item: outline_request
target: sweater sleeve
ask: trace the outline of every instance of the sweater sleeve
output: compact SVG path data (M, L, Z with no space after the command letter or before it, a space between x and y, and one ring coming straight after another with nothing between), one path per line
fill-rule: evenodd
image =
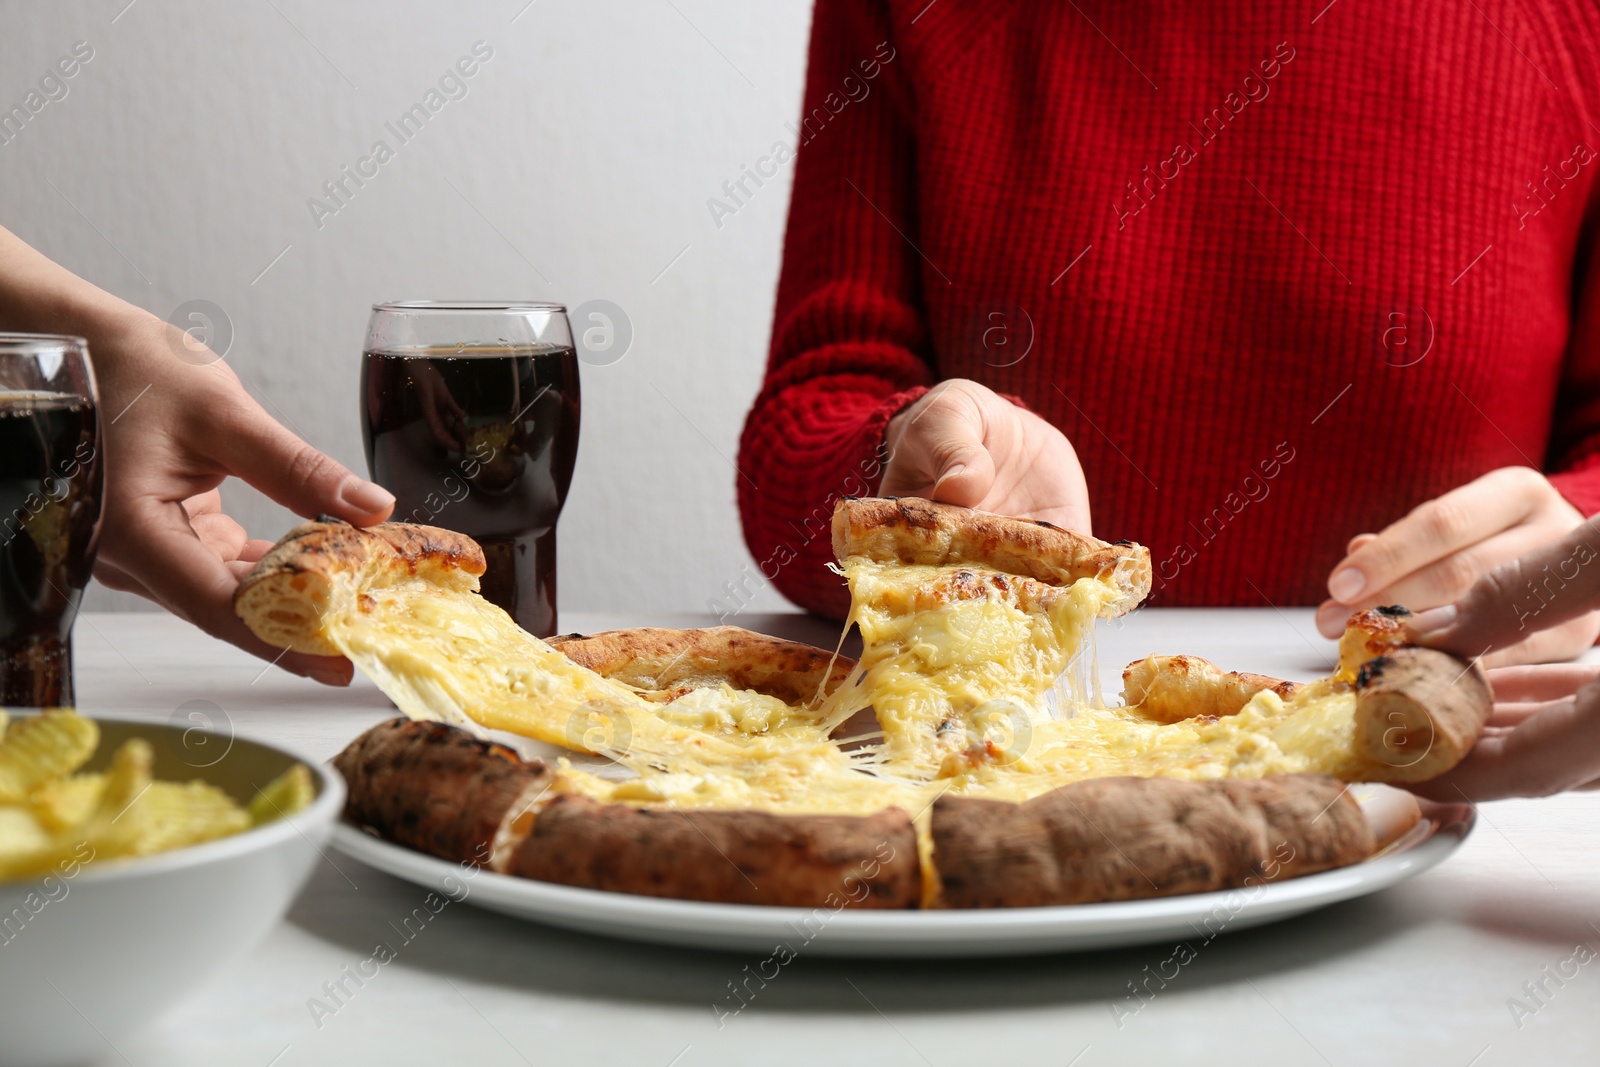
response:
M765 577L790 599L809 610L840 618L848 609L848 596L839 578L829 571L831 506L842 495L872 495L882 478L882 439L891 417L926 391L936 378L928 354L917 238L911 101L882 0L818 0L814 13L804 105L771 347L764 382L745 423L740 444L738 498L745 538Z

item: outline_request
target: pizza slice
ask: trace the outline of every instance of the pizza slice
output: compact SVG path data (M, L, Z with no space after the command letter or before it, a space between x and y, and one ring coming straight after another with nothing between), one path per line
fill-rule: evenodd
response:
M853 598L849 622L859 628L863 644L860 685L844 689L839 699L872 708L883 734L881 762L892 774L921 779L953 777L974 761L1013 762L1036 726L1090 703L1097 683L1086 649L1095 619L1125 614L1148 593L1151 577L1149 550L1131 543L1111 544L1039 522L1007 518L917 499L845 499L837 504L832 525L833 547Z
M1490 703L1482 671L1442 652L1400 646L1399 609L1378 609L1354 617L1341 647L1341 666L1331 677L1301 686L1256 675L1225 673L1196 657L1150 657L1125 672L1125 705L1109 708L1092 698L1083 679L1064 691L1058 681L1073 663L1092 669L1091 624L1132 609L1149 588L1149 556L1141 546L1108 544L1044 524L918 500L842 500L835 514L834 538L863 638L861 700L873 706L885 735L884 764L906 776L949 780L952 792L1022 802L1069 782L1123 775L1201 780L1321 773L1349 781L1424 781L1455 765L1477 739Z

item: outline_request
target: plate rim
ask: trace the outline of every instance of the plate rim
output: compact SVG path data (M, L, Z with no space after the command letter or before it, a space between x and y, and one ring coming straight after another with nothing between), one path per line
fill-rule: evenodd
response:
M864 910L719 903L650 896L560 885L475 868L400 846L342 820L335 822L329 844L339 852L402 880L434 888L448 875L470 880L473 886L461 899L469 901L483 888L494 901L480 904L522 920L559 926L558 917L583 916L585 930L614 930L609 936L633 939L633 930L717 925L733 936L759 933L821 913L828 915L827 932L841 943L857 939L865 947L911 938L942 937L953 939L1050 930L1105 928L1160 921L1221 906L1241 888L1122 901L990 909ZM1281 881L1263 883L1259 895L1246 903L1251 915L1265 918L1301 905L1316 907L1387 889L1437 865L1459 848L1476 825L1476 807L1469 803L1438 806L1436 813L1423 815L1432 828L1418 840L1398 850L1383 851L1358 863ZM518 909L513 913L495 905L501 902ZM708 947L722 939L707 936Z

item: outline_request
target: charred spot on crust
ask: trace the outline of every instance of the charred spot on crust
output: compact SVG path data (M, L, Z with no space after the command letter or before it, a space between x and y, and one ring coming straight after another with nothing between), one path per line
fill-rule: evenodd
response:
M1403 618L1411 616L1413 613L1406 607L1399 605L1392 605L1384 606L1380 605L1375 607L1373 610L1378 613L1391 618Z
M1060 528L1045 520L1034 520L1035 524L1043 528L1055 530Z
M346 526L350 525L344 520L328 514L323 513L316 516L316 522L334 525L342 525Z
M889 498L897 502L900 515L908 527L918 529L933 529L937 527L939 521L936 513L931 508L914 506L899 501L899 498Z
M1131 546L1135 544L1133 541L1126 539L1119 539L1111 543L1117 546Z
M1362 664L1358 671L1355 684L1357 689L1364 689L1382 675L1389 663L1388 657L1380 655Z

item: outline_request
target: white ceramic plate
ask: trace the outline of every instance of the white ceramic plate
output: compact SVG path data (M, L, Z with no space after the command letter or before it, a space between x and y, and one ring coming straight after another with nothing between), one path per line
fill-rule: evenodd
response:
M394 845L344 823L335 827L331 844L338 850L388 874L459 897L464 886L470 903L515 917L604 936L706 949L770 952L782 943L798 954L844 957L964 957L1021 955L1118 947L1219 933L1256 926L1385 889L1429 869L1451 854L1472 830L1476 810L1466 805L1440 806L1397 842L1364 863L1323 873L1232 891L1113 903L1010 909L930 911L840 911L700 903L574 888L484 872L464 880L459 865Z

